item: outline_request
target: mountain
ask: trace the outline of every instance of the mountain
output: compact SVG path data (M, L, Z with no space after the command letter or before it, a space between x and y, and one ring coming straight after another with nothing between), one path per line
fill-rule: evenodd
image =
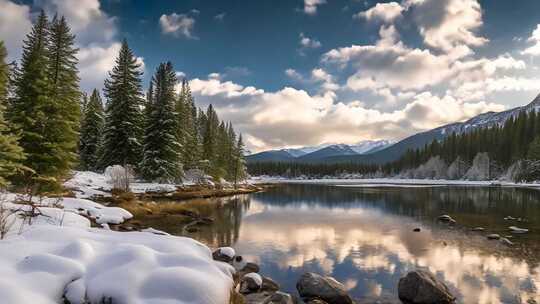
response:
M307 161L314 161L324 159L330 157L343 156L360 155L349 146L345 144L338 144L336 145L331 145L313 152L309 153L297 158L297 160L302 162Z
M375 152L393 143L387 140L366 140L353 145L326 143L316 146L309 146L298 148L292 148L276 150L270 150L246 156L247 162L262 162L281 161L281 162L302 160L300 161L314 161L329 157L351 155L356 155Z
M518 116L521 111L540 111L540 94L531 102L524 106L511 109L501 112L488 112L480 114L464 122L453 123L446 125L427 131L416 134L406 138L390 146L374 153L359 155L334 156L326 158L320 161L325 163L350 162L380 164L397 160L409 149L416 149L422 147L426 144L430 143L434 140L441 140L455 132L457 134L467 132L477 128L490 127L497 125L501 125L505 123L507 119Z

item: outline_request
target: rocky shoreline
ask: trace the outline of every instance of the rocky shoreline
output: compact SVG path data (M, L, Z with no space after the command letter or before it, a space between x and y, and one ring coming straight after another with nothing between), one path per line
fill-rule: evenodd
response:
M213 252L213 259L222 262L232 265L237 271L234 276L234 287L231 297L230 304L295 304L299 303L312 304L357 304L361 302L355 300L349 295L345 286L332 277L320 275L312 272L307 272L300 276L296 284L299 297L280 290L280 285L270 278L260 273L260 268L256 263L246 262L242 256L236 254L234 249L230 247L221 247ZM456 297L451 294L447 286L427 270L418 269L408 273L400 279L397 287L399 300L405 304L446 304L455 303ZM369 303L397 303L380 299L374 299Z

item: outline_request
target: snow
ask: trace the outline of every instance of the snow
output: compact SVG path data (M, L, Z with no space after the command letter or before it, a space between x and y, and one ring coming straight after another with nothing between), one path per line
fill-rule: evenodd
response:
M32 218L32 224L16 215L9 216L14 222L6 238L0 241L0 286L1 304L31 303L36 304L62 303L64 295L72 304L107 302L110 298L116 303L143 304L190 304L194 303L207 304L228 303L230 291L233 285L232 276L235 270L231 265L213 260L211 250L204 245L190 238L170 236L154 229L148 229L143 232L120 232L90 227L90 221L80 213L100 220L115 221L125 220L132 215L120 208L109 208L86 199L68 198L57 199L47 198L39 201L41 214ZM22 211L30 211L32 206L15 204L16 195L7 194L1 202L2 207Z
M253 280L258 286L262 286L263 279L262 278L258 273L252 272L245 275L244 274L244 278L249 278Z
M137 232L118 232L95 229L86 229L46 225L35 227L16 237L9 238L0 242L0 293L3 299L1 303L33 303L37 304L60 303L64 292L72 304L85 303L85 294L89 303L99 303L110 296L116 303L199 303L203 304L228 303L234 269L230 265L212 260L209 248L189 238L156 235Z
M111 182L107 175L88 171L74 171L73 177L64 183L67 188L72 190L78 198L91 198L97 196L110 196L110 192L112 188ZM173 192L178 188L173 184L148 183L134 182L130 184L130 190L134 193L160 192L164 193Z
M340 179L336 178L318 179L291 179L276 177L252 177L249 182L254 184L259 183L278 183L301 184L322 184L338 186L357 187L381 187L381 185L399 187L424 186L490 186L495 185L499 186L514 187L540 188L540 183L520 183L496 181L497 180L489 181L452 180L440 179L441 180L426 179L410 179L388 178L354 179Z
M232 259L236 255L235 250L231 247L221 247L218 249L220 253Z
M119 224L133 217L131 213L121 208L115 207L107 207L86 199L72 198L62 198L58 199L54 198L47 198L42 201L42 204L47 205L52 205L56 204L62 206L65 211L76 213L87 216L95 220L99 224Z

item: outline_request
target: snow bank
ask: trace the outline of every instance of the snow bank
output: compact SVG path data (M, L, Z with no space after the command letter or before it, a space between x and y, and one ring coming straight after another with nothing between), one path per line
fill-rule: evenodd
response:
M209 304L228 303L234 269L230 265L212 260L211 251L201 243L188 238L156 235L151 233L135 232L117 232L100 229L46 225L32 225L28 230L19 235L0 241L0 295L4 304L32 303L37 304L61 303L64 295L72 304L87 303L102 303L112 299L114 303L138 304L146 303Z
M59 205L66 211L76 213L87 216L95 220L99 224L119 224L133 217L132 214L124 209L116 207L108 207L86 199L72 198L63 198L59 199L53 198L49 198L42 201L42 204L49 205Z
M110 193L112 186L110 179L107 175L88 171L74 171L73 177L64 183L65 187L75 192L77 198L91 198L95 196L110 196ZM177 186L173 184L146 183L133 182L130 186L131 191L134 193L161 192L173 192L176 190Z

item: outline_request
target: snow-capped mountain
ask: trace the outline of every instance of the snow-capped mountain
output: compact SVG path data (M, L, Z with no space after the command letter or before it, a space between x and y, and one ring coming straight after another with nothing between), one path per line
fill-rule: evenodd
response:
M374 152L384 148L392 144L392 142L388 140L365 140L352 145L343 144L327 143L315 146L309 146L298 148L291 148L265 151L247 156L247 160L251 162L280 161L286 161L305 160L314 161L328 157L354 155L360 155Z

